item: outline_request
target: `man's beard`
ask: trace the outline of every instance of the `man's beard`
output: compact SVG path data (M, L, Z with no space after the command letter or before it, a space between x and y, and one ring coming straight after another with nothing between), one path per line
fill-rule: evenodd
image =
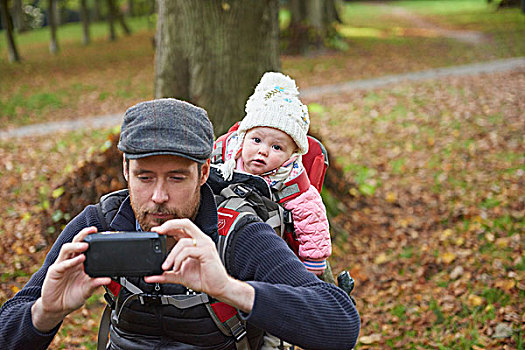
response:
M129 191L130 195L131 204L137 220L140 226L143 231L150 231L152 227L159 226L165 222L172 219L179 219L188 218L193 221L197 215L200 205L200 186L198 186L194 194L185 202L186 204L185 208L171 208L164 204L157 205L152 208L141 208L134 202L134 198L131 190ZM161 214L166 214L172 216L168 219L164 219L148 218L148 214L152 213Z

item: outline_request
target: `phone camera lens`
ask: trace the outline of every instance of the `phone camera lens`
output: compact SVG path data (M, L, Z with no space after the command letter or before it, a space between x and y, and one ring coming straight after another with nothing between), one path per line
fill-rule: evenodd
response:
M155 252L160 252L161 248L160 250L160 243L155 243L154 248Z

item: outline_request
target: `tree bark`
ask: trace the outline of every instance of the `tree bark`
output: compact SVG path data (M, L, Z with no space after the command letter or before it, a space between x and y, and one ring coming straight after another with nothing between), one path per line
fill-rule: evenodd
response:
M333 23L340 20L337 11L336 0L289 0L289 7L291 14L291 22L289 30L289 52L295 54L302 54L314 49L319 49L324 46L325 39L334 32Z
M107 18L109 26L109 40L111 41L115 41L116 39L116 33L114 23L115 16L114 9L114 4L113 0L107 0L107 8L108 6Z
M126 35L130 35L131 31L126 23L122 12L117 6L114 0L107 0L108 10L108 19L110 23L110 40L112 41L116 39L116 35L114 26L114 22L115 18L118 21Z
M82 24L83 34L83 39L82 41L83 45L88 45L90 42L89 18L89 14L87 4L87 0L81 0L80 3L80 15Z
M49 1L48 12L48 23L50 30L51 37L50 40L50 44L49 48L51 53L54 54L58 53L59 47L58 49L57 37L56 8L56 0L47 0Z
M0 11L2 18L2 22L5 28L7 42L8 52L8 59L10 63L16 62L20 62L20 58L14 37L13 23L9 14L8 7L8 0L0 0Z
M134 6L134 0L128 0L127 3L127 15L131 17L133 17L135 15Z
M92 18L94 22L101 20L101 0L94 0L93 7L93 14Z
M17 30L19 33L24 32L28 29L27 25L25 21L25 18L23 6L23 1L21 0L14 0L12 9L13 13L14 26Z
M159 11L157 27L155 73L155 94L156 98L171 97L187 100L207 110L217 135L224 133L232 124L243 118L245 102L265 71L278 71L280 67L279 55L278 0L265 0L221 1L217 0L197 1L175 0L158 0Z

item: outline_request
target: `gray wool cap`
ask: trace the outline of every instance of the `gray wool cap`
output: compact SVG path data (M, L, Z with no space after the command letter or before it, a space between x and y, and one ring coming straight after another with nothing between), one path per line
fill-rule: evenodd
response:
M214 141L213 128L205 110L186 102L171 98L167 98L138 103L127 110L122 123L118 149L123 152L128 159L135 159L158 155L174 155L186 158L202 164L211 156Z

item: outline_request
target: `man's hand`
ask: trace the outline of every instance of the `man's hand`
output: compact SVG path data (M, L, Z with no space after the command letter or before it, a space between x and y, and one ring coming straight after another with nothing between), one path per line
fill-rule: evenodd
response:
M228 275L220 259L214 242L206 235L192 222L188 219L174 219L166 222L161 226L152 228L151 231L171 236L176 239L177 243L171 251L162 266L165 271L162 276L151 276L144 278L147 283L176 283L181 284L195 291L201 291L219 300L227 303L245 312L250 312L253 306L255 295L255 289L247 283L236 280Z
M82 230L74 237L72 243L67 243L62 246L57 259L49 268L43 283L41 296L32 307L32 318L33 324L40 332L48 332L61 322L67 314L81 307L99 286L109 284L111 278L91 278L84 272L83 263L85 259L83 252L87 250L89 244L81 241L89 234L97 232L96 227L90 227Z

